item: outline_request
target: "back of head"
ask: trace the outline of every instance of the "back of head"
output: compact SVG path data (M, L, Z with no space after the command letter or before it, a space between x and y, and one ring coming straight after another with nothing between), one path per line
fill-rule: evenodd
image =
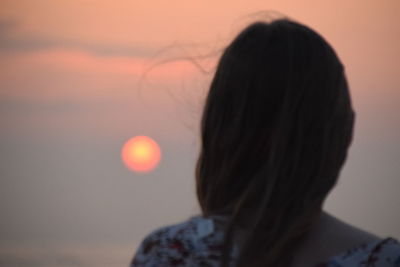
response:
M286 19L280 19L269 23L263 22L253 23L241 32L225 50L220 60L207 97L202 120L201 131L202 144L196 172L198 198L204 215L225 214L230 218L225 237L224 265L238 229L246 229L248 234L240 245L241 252L237 266L289 266L291 253L321 210L322 203L336 182L352 139L354 115L343 67L334 51L322 37L308 27Z

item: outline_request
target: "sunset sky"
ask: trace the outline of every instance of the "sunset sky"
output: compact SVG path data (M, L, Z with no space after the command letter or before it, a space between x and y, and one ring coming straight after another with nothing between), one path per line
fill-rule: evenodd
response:
M198 127L203 102L219 53L246 25L268 13L271 18L277 16L274 11L306 24L320 33L334 47L345 66L357 115L354 141L339 184L328 200L325 208L341 218L383 236L389 235L400 238L400 216L398 211L400 180L400 25L400 0L384 0L325 1L317 0L246 0L160 1L152 0L90 0L0 0L0 215L0 259L8 247L33 244L122 244L134 248L148 232L159 226L180 221L199 212L194 191L194 166L199 146ZM126 168L121 160L121 148L126 141L137 135L150 136L158 143L163 154L160 164L152 173L138 174ZM207 54L212 56L198 61L199 67L187 60Z

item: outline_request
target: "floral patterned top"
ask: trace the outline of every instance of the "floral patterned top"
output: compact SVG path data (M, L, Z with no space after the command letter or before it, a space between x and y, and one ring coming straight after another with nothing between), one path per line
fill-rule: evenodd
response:
M212 219L199 216L195 216L184 222L160 228L149 234L141 243L131 263L130 267L144 267L195 266L214 267L218 266L223 238L223 232L217 230ZM318 264L316 267L360 267L364 266L377 267L400 267L400 243L394 238L389 237L382 240L365 244L344 252L332 258L327 262ZM231 256L232 264L235 260L238 250L234 245Z

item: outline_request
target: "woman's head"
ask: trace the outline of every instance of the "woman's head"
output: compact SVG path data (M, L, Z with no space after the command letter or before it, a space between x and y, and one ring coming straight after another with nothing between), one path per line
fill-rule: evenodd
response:
M319 35L308 27L286 19L280 19L269 23L261 22L253 23L241 32L225 50L220 60L205 103L201 127L201 150L197 166L197 194L204 215L225 214L231 217L227 240L231 238L236 228L241 227L254 229L243 246L241 259L252 266L262 262L278 266L279 251L290 246L303 235L331 189L335 185L352 139L354 115L343 66L330 45ZM251 265L249 259L255 259Z

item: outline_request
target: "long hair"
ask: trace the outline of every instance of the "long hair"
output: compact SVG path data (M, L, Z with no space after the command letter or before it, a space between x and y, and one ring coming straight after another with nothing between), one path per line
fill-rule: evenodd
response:
M230 255L239 230L245 233L239 245L239 255L235 262L235 266L289 266L294 252L321 211L323 202L337 180L353 136L354 114L343 66L331 46L318 34L306 26L287 19L280 19L270 22L255 22L243 30L225 49L220 59L207 96L201 122L201 149L196 169L196 182L197 196L204 216L225 214L229 218L226 229L221 261L223 267L230 264Z

